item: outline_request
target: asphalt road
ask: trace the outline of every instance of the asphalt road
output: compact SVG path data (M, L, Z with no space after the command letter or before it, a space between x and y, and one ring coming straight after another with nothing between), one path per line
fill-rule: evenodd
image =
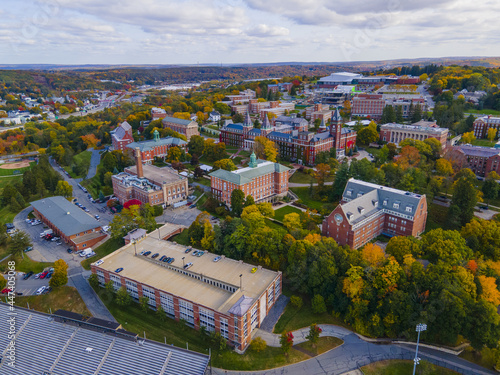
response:
M89 179L95 176L96 174L97 166L99 165L100 161L100 152L99 150L89 149L92 153L89 170L86 178Z

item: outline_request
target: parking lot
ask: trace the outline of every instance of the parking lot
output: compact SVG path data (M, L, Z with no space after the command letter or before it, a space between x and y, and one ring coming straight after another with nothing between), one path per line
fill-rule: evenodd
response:
M16 276L16 286L15 293L22 293L22 295L34 295L39 288L43 286L49 286L49 279L36 279L34 274L28 280L23 280L24 273L19 272Z
M59 259L65 260L69 267L78 266L82 258L74 253L70 255L67 251L68 245L63 240L61 245L57 245L56 242L48 241L40 238L40 233L47 229L48 229L43 223L38 225L33 226L25 221L30 211L32 211L32 207L29 207L16 216L14 223L16 229L27 232L28 233L33 243L33 250L28 253L30 258L36 261L53 262Z

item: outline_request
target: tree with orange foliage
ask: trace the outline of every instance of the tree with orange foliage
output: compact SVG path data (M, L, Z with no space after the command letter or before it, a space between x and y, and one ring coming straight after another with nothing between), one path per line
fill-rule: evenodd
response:
M318 242L321 241L321 235L316 233L309 233L304 239L304 241L308 241L309 242L313 245L314 245Z
M383 249L377 245L371 243L367 243L362 250L362 259L366 261L370 266L375 268L380 266L385 260L385 255Z
M500 305L500 292L497 288L496 281L494 277L488 277L483 275L479 275L478 279L481 285L482 289L481 297L487 301L494 304L496 306Z
M87 148L94 148L98 145L97 144L99 141L94 134L86 134L88 135L81 136L82 141L86 144Z
M412 146L404 146L401 150L401 151L397 160L397 164L401 166L405 170L409 168L410 167L415 167L420 163L421 159L418 149Z
M468 261L466 267L468 269L474 274L476 274L478 267L477 262L474 260L472 259Z

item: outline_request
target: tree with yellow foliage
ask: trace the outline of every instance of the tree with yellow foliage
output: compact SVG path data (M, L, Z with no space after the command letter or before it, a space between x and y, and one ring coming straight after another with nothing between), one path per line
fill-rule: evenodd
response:
M370 266L375 268L380 266L385 260L385 255L383 249L379 246L372 243L367 243L362 250L362 259L367 262Z
M462 135L462 139L463 143L467 144L471 144L476 138L473 132L472 131L470 132L465 133Z
M448 176L452 174L453 174L453 168L451 162L443 158L441 158L436 161L436 170L439 175L444 176Z
M276 147L275 143L263 136L259 136L255 138L254 149L255 153L258 158L267 160L273 162L277 162L277 157L278 151Z
M500 292L497 288L496 281L494 277L488 277L483 275L479 275L478 279L482 288L481 297L482 298L496 306L500 305Z
M489 128L487 132L487 138L491 143L495 138L497 133L497 129L493 128Z

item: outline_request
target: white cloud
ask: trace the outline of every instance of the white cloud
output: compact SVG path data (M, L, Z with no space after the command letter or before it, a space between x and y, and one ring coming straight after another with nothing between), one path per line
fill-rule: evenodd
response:
M276 26L269 26L264 24L260 24L246 30L246 34L250 36L262 37L279 36L286 36L290 34L290 30L284 27Z

